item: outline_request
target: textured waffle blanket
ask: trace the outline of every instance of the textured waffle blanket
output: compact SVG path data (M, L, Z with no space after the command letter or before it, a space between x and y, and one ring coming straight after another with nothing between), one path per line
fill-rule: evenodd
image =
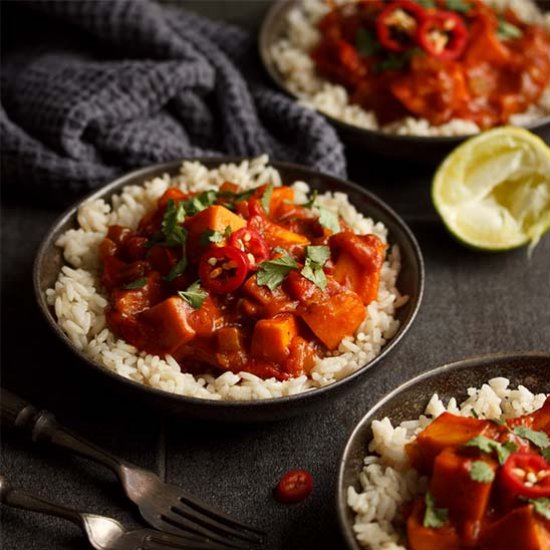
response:
M132 168L187 157L223 154L251 156L266 152L272 159L298 162L341 176L346 175L343 148L334 131L321 116L267 86L260 68L253 38L236 27L211 21L180 9L145 1L117 0L113 1L71 1L5 2L2 8L3 53L1 126L2 170L4 185L25 193L47 185L53 195L75 195L97 186Z

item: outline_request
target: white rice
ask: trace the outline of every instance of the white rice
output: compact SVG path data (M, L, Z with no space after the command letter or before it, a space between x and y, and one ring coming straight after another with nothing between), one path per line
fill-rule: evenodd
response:
M353 2L358 0L334 0L330 3L325 0L297 0L296 5L287 12L285 33L271 47L270 54L280 74L289 90L301 98L302 103L344 122L366 129L401 135L436 136L449 136L475 134L481 130L473 121L456 118L438 126L433 126L425 119L410 116L383 126L379 125L374 112L365 110L358 105L350 103L347 91L343 86L331 83L319 76L316 72L314 63L310 57L310 52L320 39L317 23L331 9L330 4L339 5ZM525 22L541 24L550 32L550 12L541 13L532 0L484 0L500 13L507 8L513 9L517 16ZM550 113L550 85L537 104L532 106L527 111L510 116L509 124L524 125Z
M364 460L364 466L359 476L361 488L359 492L353 486L348 487L347 502L356 515L353 527L356 537L362 547L372 550L405 550L403 535L396 523L401 505L427 490L427 478L421 476L410 466L404 446L444 411L463 416L470 416L474 410L480 418L497 419L505 419L528 414L542 407L546 398L545 393L534 394L522 385L515 389L509 389L509 379L500 377L491 379L479 389L469 388L467 392L469 397L458 406L455 398L450 399L446 406L436 393L432 396L423 414L417 420L405 421L394 428L389 418L372 422L373 438L369 446L369 451L377 454L367 455Z
M53 307L60 326L74 345L91 359L123 376L152 387L183 395L211 399L244 400L272 398L291 395L332 383L357 370L378 355L387 341L393 337L400 325L394 313L408 298L401 296L395 285L400 268L399 248L393 245L383 265L377 300L368 305L366 318L353 337L345 337L335 353L317 361L309 376L303 375L287 381L264 380L252 374L226 372L217 376L182 373L178 364L171 356L161 357L149 355L119 339L107 328L104 311L108 301L99 281L98 247L112 223L135 229L143 215L156 207L156 202L169 185L195 191L218 188L224 181L231 181L246 189L266 183L281 185L281 178L278 172L268 165L268 157L264 155L238 165L230 164L210 170L197 162L184 162L179 175L172 179L167 175L144 183L125 187L120 195L114 195L110 205L101 199L86 202L79 208L77 217L79 228L69 230L59 238L56 244L62 248L65 261L54 288L46 290L47 302ZM336 210L357 234L373 233L387 243L387 231L384 225L362 215L349 203L346 195L341 193L325 193L318 198L321 205ZM305 202L309 187L305 182L294 182L296 202Z

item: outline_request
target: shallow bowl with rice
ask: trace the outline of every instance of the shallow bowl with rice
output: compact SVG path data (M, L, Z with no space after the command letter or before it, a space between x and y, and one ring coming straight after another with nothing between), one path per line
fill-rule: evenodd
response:
M337 503L339 522L348 547L357 550L364 548L404 549L403 533L392 523L402 505L424 491L423 481L407 461L404 446L419 429L423 429L434 418L446 410L454 414L492 419L509 418L523 415L541 407L544 401L542 394L550 394L550 353L527 353L491 354L451 363L426 372L400 386L375 405L359 422L348 439L340 463L337 487Z
M344 4L351 0L339 0L332 4L319 0L282 0L273 4L264 19L259 36L259 51L264 67L277 85L301 103L316 109L334 125L345 142L351 145L386 157L401 158L413 161L436 163L466 138L480 131L476 124L466 120L454 119L440 126L431 126L427 120L410 116L380 128L374 114L350 102L344 86L331 83L316 73L313 61L309 57L308 48L317 41L316 21L329 10L329 6ZM525 112L513 115L508 124L527 128L546 140L550 139L550 85L537 105ZM528 22L538 17L546 29L550 29L550 14L547 3L528 0L486 0L499 9L511 6L515 9L521 8L521 14ZM542 17L538 10L545 10Z
M105 382L117 385L121 390L170 412L212 419L234 421L260 421L285 417L305 411L328 397L349 387L387 356L407 331L416 316L423 292L423 263L417 241L402 220L381 201L357 185L296 165L281 163L267 164L266 156L255 159L214 158L172 163L141 169L122 177L97 191L67 211L55 224L42 244L35 261L34 280L38 303L48 322L55 332L85 364L102 374ZM327 196L345 216L355 218L364 232L379 232L392 248L385 267L378 299L369 306L370 312L360 334L345 340L336 354L321 360L315 375L299 377L283 382L227 372L218 376L181 373L176 361L150 356L115 338L105 326L103 311L106 305L97 277L96 253L99 242L104 237L108 220L131 225L152 206L170 181L185 181L199 191L230 180L252 187L271 181L276 185L282 183L307 182L311 190L333 193Z

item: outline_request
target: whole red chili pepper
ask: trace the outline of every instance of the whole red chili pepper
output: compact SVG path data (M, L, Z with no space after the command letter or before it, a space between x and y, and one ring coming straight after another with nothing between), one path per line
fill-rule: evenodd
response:
M245 253L248 261L248 268L255 271L260 263L268 259L269 255L269 249L263 237L254 229L246 227L238 230L231 234L229 241L229 245L239 249Z
M420 25L418 32L418 40L421 46L427 53L436 58L444 60L453 60L459 58L464 51L466 47L468 39L468 31L463 20L459 15L453 12L443 11L437 11L425 19Z
M528 498L537 498L550 496L550 464L540 455L530 452L514 453L508 458L500 473L500 478L502 489L510 495Z
M244 252L232 246L228 246L216 247L212 246L207 249L201 257L199 264L199 276L204 288L216 294L223 294L231 292L237 289L244 281L249 270L248 265L248 260Z
M384 48L393 52L402 52L417 44L417 34L420 26L427 16L426 10L420 5L408 0L398 0L389 4L378 16L376 22L377 35L380 43Z

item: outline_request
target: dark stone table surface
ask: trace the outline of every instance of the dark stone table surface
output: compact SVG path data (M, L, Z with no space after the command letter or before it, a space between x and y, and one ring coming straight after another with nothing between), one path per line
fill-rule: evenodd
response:
M399 348L362 383L336 401L329 402L312 414L277 423L247 426L222 426L160 416L106 390L96 378L91 379L48 330L37 309L31 283L32 261L39 243L60 210L36 200L14 200L4 196L2 207L2 358L1 385L56 413L60 421L93 441L183 487L241 519L269 532L269 549L310 550L343 548L335 512L335 487L338 462L349 433L366 411L390 390L419 373L441 364L479 354L508 351L550 351L550 235L544 237L530 258L525 249L494 255L475 252L458 245L445 231L430 202L429 191L433 168L383 162L356 151L348 151L350 178L382 197L409 223L420 243L426 263L426 291L418 318ZM139 519L110 473L88 462L2 433L1 471L15 484L67 505L116 518L129 525L139 525ZM1 548L5 550L73 550L87 547L77 528L60 520L1 507ZM315 491L306 501L292 506L278 504L270 493L283 472L296 468L308 468L315 480ZM267 2L194 2L187 3L192 9L255 29Z

